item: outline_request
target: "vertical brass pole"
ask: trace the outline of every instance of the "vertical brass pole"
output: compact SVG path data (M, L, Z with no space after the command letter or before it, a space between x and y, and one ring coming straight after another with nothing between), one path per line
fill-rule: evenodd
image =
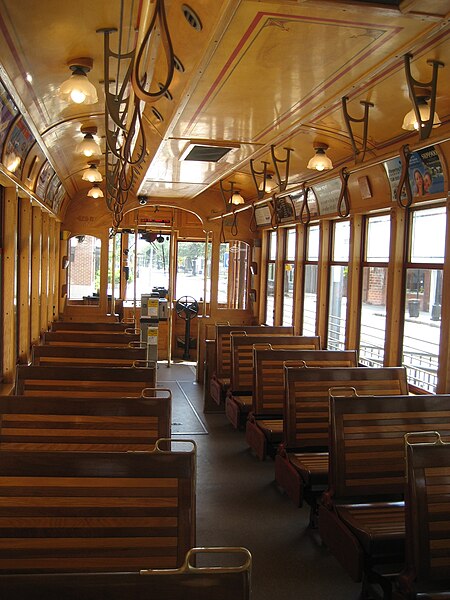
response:
M170 239L170 250L169 252L170 256L169 263L169 283L168 306L168 345L167 343L168 350L167 367L169 368L171 365L172 341L172 332L173 326L172 313L174 297L174 293L176 273L175 233L173 225L174 219L173 215L172 221L172 225Z
M137 327L136 320L137 295L137 250L138 230L138 224L136 221L135 226L135 236L134 261L134 305L133 303L134 311L134 315L135 327Z
M112 238L113 246L112 254L111 275L111 306L110 310L112 315L115 315L115 273L116 251L116 234L115 232Z

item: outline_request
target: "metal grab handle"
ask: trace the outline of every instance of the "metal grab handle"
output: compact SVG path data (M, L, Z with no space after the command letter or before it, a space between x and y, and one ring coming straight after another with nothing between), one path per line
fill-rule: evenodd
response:
M152 368L156 369L156 362L151 360L137 360L132 362L132 367L138 369L148 368Z
M126 328L124 332L127 335L134 335L139 334L141 333L141 329L137 328Z
M329 398L338 396L339 397L357 397L359 396L355 388L351 386L335 386L330 388L329 389L328 394L329 392ZM343 392L350 392L349 394ZM341 392L337 394L335 392Z
M144 575L173 574L185 574L189 572L209 573L242 572L250 569L252 564L252 556L249 550L243 547L197 547L191 549L187 552L185 560L182 566L177 569L163 569L141 570L139 574ZM243 564L233 567L228 566L198 567L191 564L191 559L197 555L206 554L241 554L243 557Z
M152 399L161 396L157 396L157 392L167 392L168 396L168 400L172 398L172 394L170 389L166 388L154 388L146 387L141 390L141 398L148 399ZM152 392L152 394L147 396L147 392Z

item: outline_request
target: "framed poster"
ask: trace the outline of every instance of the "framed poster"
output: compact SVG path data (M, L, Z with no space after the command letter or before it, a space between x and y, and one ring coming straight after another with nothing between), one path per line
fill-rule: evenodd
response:
M61 207L66 191L61 182L55 193L53 201L53 210L56 215L59 211Z
M272 220L272 214L270 206L267 204L263 204L265 205L255 207L255 218L257 226L270 225Z
M274 198L277 223L283 223L293 221L295 217L294 207L289 195L281 198Z
M61 184L59 177L55 173L49 183L47 187L45 198L45 203L53 209L55 195L58 188Z
M335 178L311 186L316 196L317 200L319 214L322 215L337 213L337 207L342 185L340 178Z
M35 139L30 129L22 116L19 116L14 123L4 146L3 153L2 162L10 171L15 173L19 178L21 173L24 161L27 154L35 142Z
M13 122L16 118L19 112L3 84L0 79L0 156L2 155L3 147L9 130Z
M50 163L46 161L41 168L36 183L35 192L38 197L45 201L46 197L46 191L49 183L55 172L53 168Z
M409 179L413 196L420 197L444 193L444 176L441 162L434 145L411 153L409 165ZM391 200L396 202L398 186L402 170L402 166L400 158L395 158L383 163L388 177L391 189ZM406 198L406 194L403 190L402 198Z
M303 191L301 191L290 194L291 201L294 207L295 214L295 218L299 220L303 202L303 198L304 196ZM308 205L310 213L310 217L314 218L318 216L318 208L316 199L314 191L309 188L308 191Z

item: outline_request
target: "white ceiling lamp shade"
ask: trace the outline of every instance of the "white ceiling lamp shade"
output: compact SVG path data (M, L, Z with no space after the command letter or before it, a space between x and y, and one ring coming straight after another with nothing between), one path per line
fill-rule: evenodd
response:
M234 191L231 197L231 203L234 205L240 205L245 203L245 201L239 191Z
M307 167L309 169L320 171L329 170L333 168L333 164L330 158L326 155L326 151L329 147L327 143L315 142L313 145L315 151L315 155L309 160Z
M81 127L81 131L84 135L84 139L77 145L76 150L77 153L82 155L87 158L90 158L94 156L101 156L102 152L100 147L94 138L94 136L97 132L97 127L93 126L85 127Z
M96 199L105 197L104 196L103 190L99 187L98 183L94 183L93 187L88 191L87 196Z
M67 80L63 82L59 89L59 96L66 101L78 104L94 104L98 102L97 90L93 84L88 80L87 73L92 69L93 61L91 58L79 58L69 61L68 65L72 72L71 76Z
M82 177L83 181L87 181L91 183L99 183L103 181L103 178L97 167L98 162L89 163L89 167L84 170Z
M430 120L430 107L428 103L431 96L431 90L425 89L415 88L415 94L420 116L422 123L422 127L428 121ZM419 131L419 125L414 108L405 115L402 126L403 130L414 131ZM441 125L441 121L436 111L435 110L432 127L435 128Z

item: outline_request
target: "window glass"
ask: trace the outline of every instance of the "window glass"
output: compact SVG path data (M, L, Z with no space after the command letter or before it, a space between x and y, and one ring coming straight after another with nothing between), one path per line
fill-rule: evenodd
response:
M367 218L366 242L366 261L371 262L388 262L389 258L390 234L390 218L387 214L382 216L373 217Z
M440 335L443 280L443 259L445 251L446 208L437 208L413 211L412 216L410 247L411 262L407 265L405 280L405 306L403 336L403 350L402 363L407 367L408 379L411 384L432 393L436 391ZM434 268L429 268L424 264L422 269L420 263L434 264Z
M269 237L269 260L276 260L277 252L277 232L275 231L271 231Z
M288 229L286 233L286 261L294 261L296 256L296 229Z
M199 241L178 241L177 248L176 296L176 299L186 296L190 296L199 302L203 301L204 293L204 288L205 246L205 242Z
M265 322L269 325L273 325L274 321L274 300L275 278L275 264L275 262L268 263L267 293L266 296L266 318Z
M122 234L118 233L109 239L108 260L108 295L111 295L112 291L112 266L114 243L115 245L115 255L114 278L114 284L115 296L116 298L120 296L120 261L121 235Z
M347 284L348 266L334 265L330 269L330 281L329 304L327 346L329 350L340 350L345 349L346 310L347 302Z
M317 294L317 288L318 268L318 264L306 264L305 267L304 293L303 314L303 322L302 335L316 335Z
M317 261L319 256L319 246L320 236L319 225L308 227L307 232L307 250L306 254L307 260L312 261Z
M429 210L413 211L412 226L411 262L420 263L439 263L444 261L446 220L446 211L444 207Z
M284 270L284 282L283 305L283 325L290 326L293 324L293 295L294 289L295 271L295 267L294 263L286 263Z
M333 248L332 259L335 261L339 261L346 262L349 260L350 230L350 221L339 221L334 223L333 236Z
M370 366L383 366L384 362L384 353L386 322L386 301L388 270L387 267L379 266L363 266L360 338L359 349L359 359L361 363Z
M147 294L151 293L154 286L168 290L169 284L169 268L170 236L152 232L146 232L138 235L136 248L136 237L132 234L128 234L128 251L125 250L127 260L127 264L125 268L125 275L127 279L125 299L129 301L134 300L135 288L136 290L136 301L140 302L142 294ZM137 253L137 259L135 262L135 253Z
M70 238L69 243L68 300L82 300L88 303L98 304L99 299L100 277L100 262L101 240L89 235L78 235Z

